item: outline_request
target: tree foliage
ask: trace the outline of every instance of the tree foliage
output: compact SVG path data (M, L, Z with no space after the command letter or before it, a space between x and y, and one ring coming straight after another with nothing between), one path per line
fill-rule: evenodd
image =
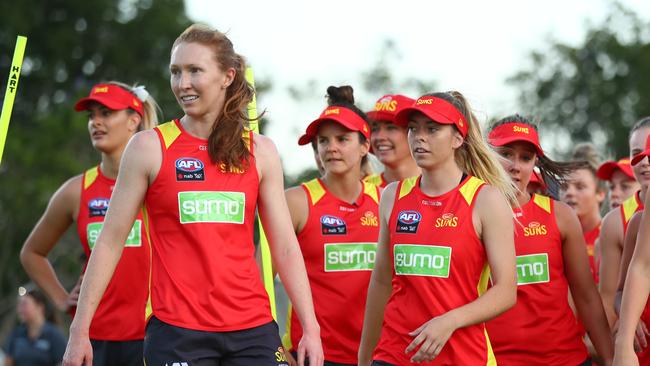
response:
M577 141L591 141L603 149L601 153L617 158L629 155L627 138L630 128L639 118L650 115L650 84L645 81L650 72L650 24L619 4L613 3L607 17L602 23L589 25L584 40L576 45L551 40L545 49L531 52L529 67L513 76L509 81L520 90L519 100L523 112L532 114L541 121L542 135L555 143L553 147L557 152L565 154Z
M31 1L0 2L0 11L3 15L3 25L0 30L0 70L8 70L17 34L29 37L0 174L0 319L4 318L13 305L17 286L28 280L18 260L20 247L41 214L53 192L67 179L98 163L100 155L93 150L89 140L86 115L72 111L74 101L88 93L94 83L111 80L144 84L160 105L167 120L177 116L180 111L169 88L168 67L170 48L174 40L189 24L182 0L95 0L91 1L73 0ZM65 285L72 285L78 275L80 247L72 229L50 256ZM0 75L4 83L7 75Z

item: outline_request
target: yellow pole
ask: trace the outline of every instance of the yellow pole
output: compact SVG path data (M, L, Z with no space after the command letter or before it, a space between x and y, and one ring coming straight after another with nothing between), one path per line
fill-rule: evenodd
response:
M1 164L5 144L10 120L20 75L27 39L25 36L18 36L17 39L12 62L9 75L5 96L0 115L0 162Z
M268 242L262 226L261 220L259 220L260 246L262 261L262 268L264 285L270 300L271 309L274 319L277 319L276 314L276 305L275 298L274 281L272 269L272 261ZM256 103L256 93L254 93L251 101L248 105L248 116L251 120L250 127L254 132L259 133L259 124ZM245 77L249 84L254 87L254 77L252 68L247 67Z

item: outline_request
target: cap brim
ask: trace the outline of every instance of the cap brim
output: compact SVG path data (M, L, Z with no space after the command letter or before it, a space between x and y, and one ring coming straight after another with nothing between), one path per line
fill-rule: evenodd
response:
M335 115L333 116L325 118L320 118L315 120L309 124L304 135L299 138L298 145L305 145L311 142L313 138L317 135L320 124L326 121L332 121L339 124L348 129L352 131L357 131L363 133L360 129L355 126L351 124L343 118L339 118Z
M314 136L312 136L307 134L303 134L298 140L298 144L302 146L302 145L306 145L312 142Z
M385 121L389 122L394 123L395 119L395 114L386 112L378 111L373 111L366 113L367 117L371 120L376 121Z
M649 156L650 156L650 150L646 150L634 156L631 161L631 165L636 165L645 158Z
M87 97L80 99L75 105L73 110L78 111L88 110L91 103L94 102L98 103L112 110L119 110L129 108L129 106L108 98L103 98L96 96Z
M398 112L395 118L394 123L399 126L406 127L408 124L410 116L415 112L420 112L428 118L432 120L437 123L455 125L455 122L450 120L445 116L441 114L434 111L428 110L420 109L416 107L407 107Z
M498 138L493 138L489 139L489 143L494 146L503 146L508 144L514 142L520 141L529 143L533 145L539 156L544 156L544 153L540 146L535 142L528 139L523 138L520 136L510 136L506 137Z

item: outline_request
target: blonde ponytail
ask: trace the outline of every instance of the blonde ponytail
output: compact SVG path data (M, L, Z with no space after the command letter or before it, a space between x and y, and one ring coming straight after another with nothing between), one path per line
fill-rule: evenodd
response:
M500 157L489 145L483 136L478 121L465 97L459 92L455 91L451 91L446 93L436 93L432 95L445 100L453 104L466 118L468 125L468 131L462 146L456 150L455 157L457 163L462 170L468 174L475 176L501 191L512 207L518 206L516 195L518 190L505 170L499 161Z

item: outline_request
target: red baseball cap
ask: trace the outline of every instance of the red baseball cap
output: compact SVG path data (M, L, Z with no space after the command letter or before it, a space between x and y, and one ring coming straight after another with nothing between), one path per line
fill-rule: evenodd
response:
M630 160L629 158L624 158L617 161L607 161L600 166L596 172L596 176L600 179L605 181L609 181L616 169L620 170L626 175L632 179L635 179Z
M649 135L646 141L645 148L646 149L642 152L637 154L632 158L631 163L632 165L636 165L642 160L646 157L650 156L650 137Z
M448 101L434 96L425 95L417 99L414 103L398 112L395 118L395 124L404 127L408 126L409 118L413 112L419 112L437 123L455 125L458 129L463 137L466 136L469 128L466 120L462 113Z
M367 113L368 118L375 121L385 121L394 122L397 114L404 108L412 106L415 101L414 99L398 94L393 95L389 94L383 96L377 100L373 110Z
M97 84L92 88L88 97L82 98L76 103L74 107L75 111L79 111L88 110L90 102L97 102L112 110L120 110L129 108L135 110L140 116L144 116L144 112L143 103L133 94L127 90L115 84Z
M320 124L325 121L333 121L338 123L349 130L360 132L366 139L370 140L370 131L367 122L355 112L348 108L340 106L328 106L321 114L319 118L310 123L307 128L305 133L299 138L298 143L300 145L305 145L310 143L317 135Z
M496 126L488 135L488 142L494 146L503 146L516 141L523 141L531 143L535 148L539 156L544 156L544 152L540 145L538 133L534 127L523 123L513 122L509 122Z

